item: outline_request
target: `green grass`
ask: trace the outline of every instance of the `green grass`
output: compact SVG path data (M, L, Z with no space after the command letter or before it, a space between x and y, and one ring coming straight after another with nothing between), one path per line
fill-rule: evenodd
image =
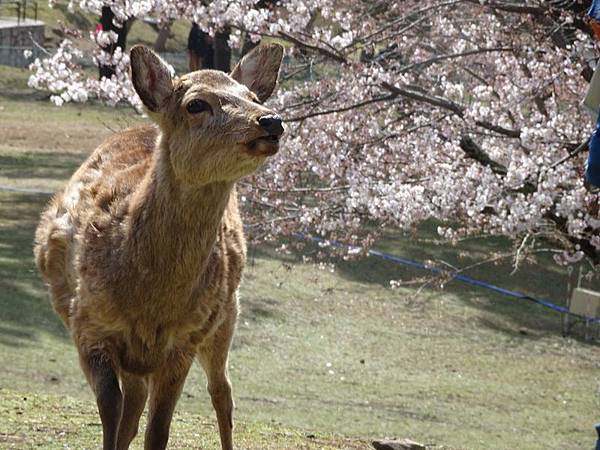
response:
M387 436L408 437L435 447L479 449L566 449L591 448L595 440L593 425L599 418L600 347L560 335L559 316L540 307L454 282L447 284L446 289L389 288L389 280L409 280L425 274L373 258L338 263L334 273L301 262L296 255L282 255L266 245L250 249L250 261L241 290L242 312L230 360L239 422L236 436L238 449L367 448L369 439ZM4 362L0 368L0 447L17 448L97 448L101 432L91 393L78 367L76 353L57 317L53 314L31 257L32 236L46 196L0 191L0 353ZM86 105L57 108L34 98L0 97L0 185L57 189L104 135L140 120L128 110ZM381 249L420 260L442 260L461 267L483 259L491 252L506 250L509 243L501 239L472 239L455 248L437 243L431 224L411 236L391 230L378 244ZM178 406L172 434L172 448L218 448L213 415L201 370L196 367L191 373ZM506 287L528 292L561 302L566 292L566 272L542 257L537 265L526 265L512 277L510 263L481 266L467 273Z
M98 447L98 437L101 433L101 425L95 412L93 402L79 400L72 397L41 394L26 394L5 389L0 389L2 400L0 404L0 416L3 420L0 430L0 445L4 448L35 448L53 449ZM285 428L275 424L239 423L236 427L237 446L250 450L357 450L365 447L364 442L330 434L308 435L300 430ZM206 418L180 411L173 420L169 448L174 449L189 449L194 448L211 449L220 448L214 423ZM132 444L131 449L142 449L142 440L138 437ZM145 417L142 417L141 427L145 426Z

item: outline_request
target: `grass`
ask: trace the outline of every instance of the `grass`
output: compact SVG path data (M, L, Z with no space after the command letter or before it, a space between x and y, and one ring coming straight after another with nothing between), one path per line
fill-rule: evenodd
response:
M69 396L56 396L41 394L24 394L10 390L0 389L3 400L0 406L0 416L10 433L0 429L0 444L5 448L41 447L45 449L88 448L98 441L101 427L92 402L79 400ZM329 434L309 435L299 430L293 430L273 424L241 423L236 428L237 443L242 448L250 450L333 450L341 449L354 450L364 448L365 444L357 439L350 439ZM182 411L173 420L169 449L218 448L218 436L211 421ZM134 442L131 448L136 449L142 448L139 437ZM142 428L145 424L145 415L142 419Z
M390 290L389 280L410 280L424 274L372 258L338 263L334 272L323 271L295 256L278 253L268 246L253 248L241 292L242 311L231 357L231 374L235 390L238 449L365 449L372 438L388 436L409 437L435 448L472 449L575 449L592 447L595 440L593 425L598 419L600 347L572 338L561 338L558 316L539 307L457 283L449 283L444 290L407 288ZM32 235L47 196L0 191L0 353L5 364L0 367L0 448L96 448L101 430L92 396L79 369L76 354L65 331L51 309L31 257ZM113 109L95 105L54 107L33 95L1 96L7 83L20 83L18 74L0 70L0 185L56 191L105 135L141 120L127 109ZM433 226L427 225L414 235L391 231L377 244L383 250L420 260L441 260L462 267L484 259L491 251L502 251L510 244L502 239L473 239L452 247L435 242ZM191 373L178 406L170 448L217 448L217 434L203 375L197 367ZM512 277L510 264L484 265L468 272L472 276L561 302L566 290L567 273L542 257L537 266L526 265Z

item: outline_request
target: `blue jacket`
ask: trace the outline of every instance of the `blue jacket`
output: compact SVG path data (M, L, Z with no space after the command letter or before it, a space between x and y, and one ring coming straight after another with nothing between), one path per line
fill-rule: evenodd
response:
M599 114L596 125L596 129L592 135L589 146L589 153L585 177L588 183L596 187L600 187L600 114ZM599 22L600 22L600 0L593 0L592 4L587 14L591 18ZM600 68L595 69L600 71Z

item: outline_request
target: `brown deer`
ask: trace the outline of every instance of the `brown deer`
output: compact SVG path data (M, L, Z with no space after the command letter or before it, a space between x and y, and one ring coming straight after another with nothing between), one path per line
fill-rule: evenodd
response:
M168 68L156 54L141 45L131 48L132 83L155 125L131 129L113 135L93 152L43 213L36 235L35 253L37 265L49 287L53 307L68 328L79 353L80 364L95 395L103 429L103 450L127 449L136 434L141 415L149 395L148 423L145 436L145 450L166 448L173 411L194 358L199 361L207 375L207 385L217 417L222 449L232 450L232 392L227 370L228 354L238 314L237 292L246 256L245 243L235 189L236 181L260 167L267 157L276 153L283 130L281 118L262 104L275 89L284 48L278 44L260 46L243 58L230 74L205 69L172 79Z

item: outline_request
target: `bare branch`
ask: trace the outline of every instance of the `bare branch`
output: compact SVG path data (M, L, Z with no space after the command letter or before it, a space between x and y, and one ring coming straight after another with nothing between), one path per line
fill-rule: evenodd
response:
M550 166L550 170L562 164L575 156L588 149L590 140L589 139L580 144L573 150L570 152L564 157L554 163Z
M400 68L399 71L400 73L404 73L410 70L414 69L418 67L436 63L441 61L460 58L479 54L495 52L505 52L515 50L511 47L496 47L492 48L485 48L457 53L441 55L433 57L424 61L416 62Z
M290 42L303 48L315 51L334 60L344 64L348 63L348 60L341 54L337 54L332 51L316 45L310 44L304 41L285 32L281 31L278 34L278 36Z
M303 188L295 187L287 189L277 189L269 188L251 184L246 182L241 182L237 184L266 192L289 193L324 192L331 192L343 190L348 190L350 187L350 185L337 186L323 187L309 187Z
M505 128L501 126L492 124L492 123L485 121L476 121L475 123L479 126L488 130L493 131L499 134L514 138L520 138L521 134L521 129L511 129Z
M365 106L369 104L385 101L393 99L397 97L397 95L392 94L386 96L376 97L368 100L344 107L337 108L306 114L306 115L288 118L285 119L286 122L295 122L305 120L305 119L318 116L347 111Z
M426 103L451 111L461 118L464 118L465 107L448 99L438 96L426 94L409 88L404 88L392 85L386 82L382 83L383 88L393 93L418 101ZM475 121L476 125L491 131L514 138L519 138L521 134L521 130L517 129L508 129L491 123L486 121Z
M462 135L459 146L465 153L469 157L479 162L483 165L489 167L494 173L505 176L508 173L508 169L504 165L492 160L486 152L467 135Z
M426 103L449 110L453 112L460 117L464 117L464 107L453 101L438 96L425 94L426 93L419 92L413 89L395 86L387 82L383 82L382 87L392 93Z
M545 14L548 10L548 8L541 7L539 6L525 5L521 3L510 2L496 1L491 0L487 1L475 0L465 0L468 2L481 5L493 9L508 12L522 14L526 14L541 15Z

